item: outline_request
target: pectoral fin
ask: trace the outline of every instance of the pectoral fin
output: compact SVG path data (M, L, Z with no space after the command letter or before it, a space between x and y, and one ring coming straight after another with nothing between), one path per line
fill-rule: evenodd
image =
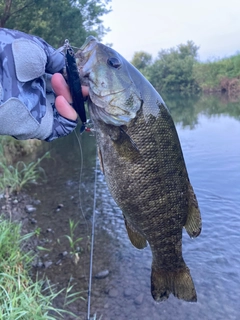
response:
M125 216L124 215L125 224L129 238L132 244L138 249L142 249L146 247L147 246L147 242L145 238L128 222Z
M139 153L139 150L136 144L135 143L131 138L123 129L123 128L120 127L120 130L123 135L124 135L131 145L131 147L135 149L135 151L138 151Z
M141 156L138 148L136 144L129 135L122 127L118 127L108 126L108 134L110 138L113 143L113 146L116 150L119 155L120 156L125 158L131 161L135 161L137 157Z
M196 237L200 234L202 226L201 216L196 197L192 187L190 183L189 182L188 197L188 213L187 220L185 226L186 230L190 237Z

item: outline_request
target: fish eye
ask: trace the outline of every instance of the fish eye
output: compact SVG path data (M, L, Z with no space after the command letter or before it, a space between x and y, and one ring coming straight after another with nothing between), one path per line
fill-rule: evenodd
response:
M121 67L121 63L117 58L113 57L109 58L108 58L107 62L109 66L116 68L117 68Z

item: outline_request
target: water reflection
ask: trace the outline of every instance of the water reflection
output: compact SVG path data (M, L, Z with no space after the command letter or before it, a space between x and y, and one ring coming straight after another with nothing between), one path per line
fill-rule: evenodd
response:
M98 168L97 190L96 229L93 274L106 269L111 273L104 279L93 279L92 312L103 316L103 320L157 320L162 319L169 320L174 318L207 320L212 319L239 319L240 315L239 301L240 297L239 285L240 273L240 222L239 218L240 198L240 147L239 143L240 131L240 108L238 103L223 104L223 102L212 97L186 97L164 97L174 117L179 135L190 178L197 195L203 219L203 232L197 239L191 240L184 231L183 238L183 256L191 271L198 296L198 303L188 303L172 297L165 302L158 304L153 301L150 292L151 253L149 249L137 250L130 243L126 234L121 212L109 194L104 178ZM82 219L78 231L84 237L89 236L93 198L95 155L95 147L94 138L84 134L81 139L83 158L81 180L79 184L81 160L79 145L74 135L45 146L52 149L53 162L44 164L49 180L46 186L31 191L43 202L38 209L37 218L44 231L49 225L54 226L54 235L48 236L51 241L45 245L51 248L53 262L57 260L60 250L67 250L67 245L62 236L67 233L68 218ZM83 261L76 266L66 261L59 265L54 264L46 271L52 281L64 286L71 276L78 289L87 290L88 263L89 255L87 248L81 258ZM79 301L70 308L79 315L79 319L86 319L86 302ZM59 202L65 204L59 213L54 210ZM82 217L80 206L84 211L85 221ZM62 242L60 247L56 240L60 238ZM61 308L61 299L57 303Z
M170 110L173 117L175 123L181 123L183 127L188 126L193 129L198 122L198 118L199 114L204 114L209 117L220 114L229 116L234 118L238 120L240 119L240 101L230 101L226 95L190 95L168 94L163 94L163 98L165 102Z

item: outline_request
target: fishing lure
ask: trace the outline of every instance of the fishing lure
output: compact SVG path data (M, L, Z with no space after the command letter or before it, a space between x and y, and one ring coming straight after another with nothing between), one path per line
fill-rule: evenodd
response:
M66 38L65 42L64 47L66 50L65 59L66 57L66 62L67 80L70 90L72 97L73 102L72 105L75 110L79 116L82 122L82 126L80 130L80 134L81 133L86 130L86 125L87 121L85 108L84 105L84 99L81 88L81 82L80 80L76 62L75 57L74 51L70 45L68 40Z

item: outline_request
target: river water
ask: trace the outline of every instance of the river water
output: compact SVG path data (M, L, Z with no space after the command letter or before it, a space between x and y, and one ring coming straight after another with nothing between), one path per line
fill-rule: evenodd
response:
M198 303L189 303L179 300L172 296L165 302L157 303L152 300L150 289L151 254L149 247L143 250L138 250L132 246L127 236L121 212L109 194L104 178L97 165L96 200L96 217L91 305L91 314L97 314L97 320L102 316L102 320L144 320L199 319L203 320L240 319L240 165L240 102L227 102L215 97L166 97L165 100L175 121L190 178L199 202L203 223L202 233L197 239L190 239L183 230L183 256L190 270L198 296ZM49 250L41 253L41 262L46 262L47 269L40 265L36 268L40 275L46 274L53 283L57 284L58 289L66 287L69 283L74 286L74 291L81 291L80 298L67 307L78 316L76 317L66 316L65 319L86 319L90 237L93 207L95 166L96 160L95 137L85 132L80 139L82 154L75 134L49 144L44 144L44 148L51 151L52 159L44 161L43 165L49 182L31 189L31 195L42 202L32 216L38 221L35 227L39 228L43 246ZM82 248L78 262L74 263L70 256L71 248L65 235L69 235L69 219L79 223L75 231L75 236L83 238L74 246ZM109 272L107 277L100 279L95 278L95 275L105 270ZM64 296L60 296L56 301L57 307L63 307Z

